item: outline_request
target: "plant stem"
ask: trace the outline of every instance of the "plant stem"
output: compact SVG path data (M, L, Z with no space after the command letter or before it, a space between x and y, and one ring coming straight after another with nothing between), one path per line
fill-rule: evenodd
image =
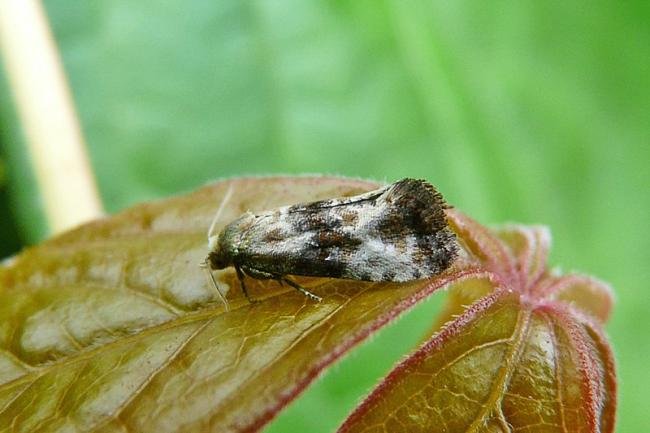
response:
M72 99L60 58L41 4L38 0L0 0L0 46L8 76L40 189L50 230L55 233L79 224L102 214L102 207Z

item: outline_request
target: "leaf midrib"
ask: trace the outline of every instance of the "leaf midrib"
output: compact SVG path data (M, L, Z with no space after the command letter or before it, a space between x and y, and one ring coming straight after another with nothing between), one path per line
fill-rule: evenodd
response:
M529 309L524 309L519 311L517 323L512 339L513 343L509 351L504 360L503 367L500 368L496 380L493 384L492 389L482 409L478 414L473 422L465 432L472 433L478 432L480 427L484 425L490 415L503 398L505 394L504 390L512 375L523 350L523 343L529 327L532 313Z

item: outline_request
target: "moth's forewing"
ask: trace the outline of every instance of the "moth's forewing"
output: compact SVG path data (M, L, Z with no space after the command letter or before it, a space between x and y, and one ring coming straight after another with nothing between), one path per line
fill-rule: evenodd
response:
M448 227L444 214L445 203L441 195L429 184L422 180L405 179L372 192L349 198L328 200L291 206L257 215L255 223L243 234L238 249L238 259L243 266L279 275L297 275L355 279L366 281L407 281L432 276L445 270L457 255L456 238Z

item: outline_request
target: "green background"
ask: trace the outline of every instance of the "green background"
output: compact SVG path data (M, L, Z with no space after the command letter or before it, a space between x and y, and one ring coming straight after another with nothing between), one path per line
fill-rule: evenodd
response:
M650 346L650 310L647 283L650 276L650 238L647 225L650 211L650 2L482 1L202 1L120 0L80 2L44 1L75 97L105 206L113 212L137 202L187 191L215 178L248 174L287 173L330 173L392 181L404 176L428 178L456 206L485 223L517 222L549 224L554 234L553 264L592 274L612 283L618 298L613 320L607 325L618 359L620 388L618 432L647 432ZM335 366L267 429L272 432L332 431L379 376L415 344L439 301L438 296ZM36 190L5 78L0 74L0 214L3 257L46 236Z

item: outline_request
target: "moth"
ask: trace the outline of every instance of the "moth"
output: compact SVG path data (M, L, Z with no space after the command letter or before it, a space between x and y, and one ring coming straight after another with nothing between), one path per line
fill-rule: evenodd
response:
M289 285L313 300L320 301L320 297L310 292L288 277L290 275L338 278L376 282L403 282L435 276L449 267L458 254L458 243L447 222L444 210L448 207L440 193L429 183L423 180L405 178L382 188L356 196L288 206L255 214L249 211L227 225L218 234L208 232L209 253L203 263L227 308L227 304L214 279L212 271L234 266L244 295L252 302L245 283L245 277L276 280Z

